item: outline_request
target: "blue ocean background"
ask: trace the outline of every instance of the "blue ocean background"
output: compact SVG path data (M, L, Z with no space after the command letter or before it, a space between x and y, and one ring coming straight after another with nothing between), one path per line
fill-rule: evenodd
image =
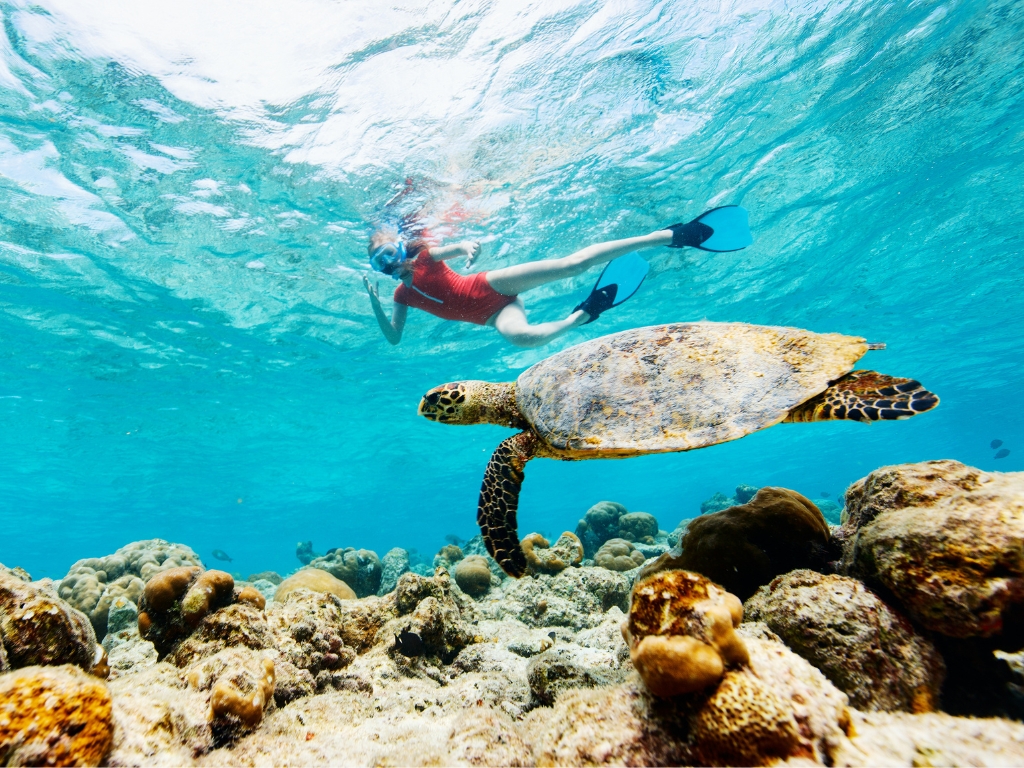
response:
M204 3L44 0L0 4L0 562L59 579L78 558L104 555L133 540L156 537L187 543L210 565L214 547L229 552L234 572L295 569L295 542L312 539L314 547L415 548L429 558L449 535L473 536L477 493L487 457L509 430L490 426L448 428L416 417L418 398L429 387L461 377L505 381L557 350L604 333L674 320L746 321L860 335L889 345L861 365L920 380L943 398L939 409L905 423L784 425L705 451L618 461L530 463L520 509L520 533L569 531L590 505L607 498L655 515L665 530L698 513L701 500L742 483L786 486L813 498L832 495L881 465L946 458L1001 472L1024 469L1022 254L1024 210L1024 5L1013 0L890 3L751 0L744 2L409 2L396 7L314 0ZM593 241L642 234L730 202L749 208L756 243L742 253L648 250L652 273L632 301L540 350L510 348L493 330L412 313L402 344L393 348L381 337L362 286L366 237L406 178L414 179L419 200L456 237L483 240L479 270L566 254ZM587 293L598 272L526 294L531 319L560 319ZM1011 452L996 460L994 438Z

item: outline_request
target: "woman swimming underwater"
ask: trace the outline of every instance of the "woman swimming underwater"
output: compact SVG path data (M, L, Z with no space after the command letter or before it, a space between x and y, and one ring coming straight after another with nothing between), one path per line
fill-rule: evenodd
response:
M692 246L715 252L737 250L751 243L745 210L736 206L727 206L709 211L687 224L675 224L647 235L594 244L561 258L530 262L462 276L447 266L446 260L465 257L468 268L481 252L479 243L467 241L445 246L429 245L423 238L404 243L397 230L379 230L372 235L368 246L371 267L402 282L395 291L393 311L390 319L381 305L377 287L364 275L364 283L380 328L390 344L399 344L410 306L445 319L492 326L509 342L519 347L536 347L551 341L572 328L595 320L600 314L629 297L635 287L616 301L616 286L596 286L589 296L562 320L531 324L519 294L548 283L569 278L643 248L662 246L678 248Z

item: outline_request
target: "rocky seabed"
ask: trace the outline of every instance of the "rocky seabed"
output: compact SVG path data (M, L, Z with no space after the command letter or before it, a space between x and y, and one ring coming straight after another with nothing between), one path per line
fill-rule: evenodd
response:
M21 569L0 567L0 763L7 765L771 765L1021 765L1024 756L1024 473L986 473L949 460L880 468L847 489L841 524L832 526L817 505L788 489L742 487L668 534L651 517L605 501L553 543L536 533L523 539L531 575L506 579L478 541L443 547L428 568L397 547L384 555L351 548L315 555L309 542L299 547L305 567L285 579L271 571L241 579L204 565L189 547L157 540L131 543L112 555L79 561L62 581L33 580Z

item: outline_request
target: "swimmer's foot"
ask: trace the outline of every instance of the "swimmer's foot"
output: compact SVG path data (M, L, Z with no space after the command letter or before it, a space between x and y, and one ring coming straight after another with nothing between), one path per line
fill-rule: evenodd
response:
M600 288L595 288L587 298L574 308L573 312L582 310L589 318L581 324L587 324L597 319L605 311L615 306L614 301L617 290L617 286L613 284L604 286Z

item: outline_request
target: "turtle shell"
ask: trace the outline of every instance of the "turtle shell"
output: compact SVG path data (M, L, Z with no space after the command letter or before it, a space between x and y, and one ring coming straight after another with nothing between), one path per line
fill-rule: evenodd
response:
M689 450L732 440L783 421L791 409L817 394L851 370L867 349L865 339L837 334L819 334L800 329L733 323L696 322L645 327L608 335L565 350L525 370L516 381L516 398L520 411L541 438L556 451L581 457L620 456Z

